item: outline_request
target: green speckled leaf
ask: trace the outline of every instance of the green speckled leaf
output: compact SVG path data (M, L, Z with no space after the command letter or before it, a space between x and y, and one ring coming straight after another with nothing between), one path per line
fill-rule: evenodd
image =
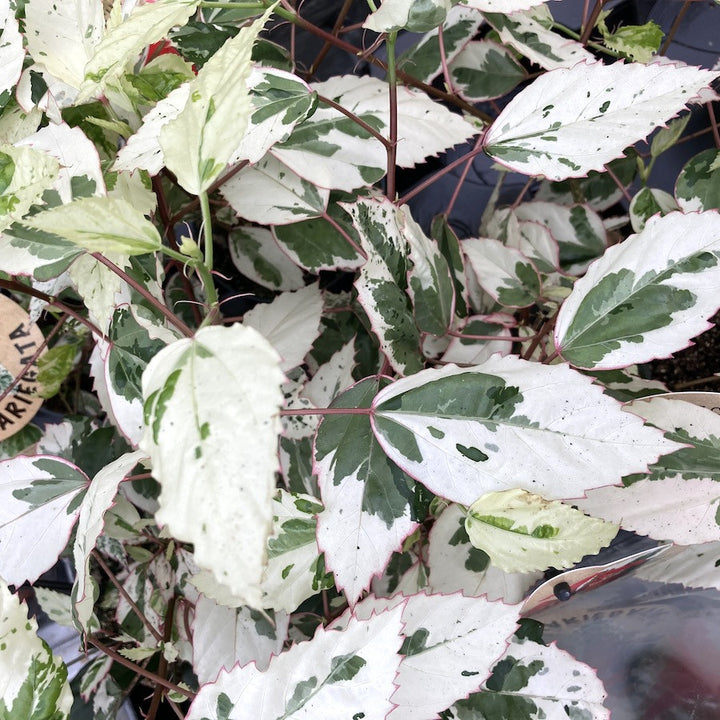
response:
M502 46L492 41L483 40L469 42L462 50L448 65L454 87L459 95L470 102L478 102L504 96L526 78L527 74L511 52Z
M579 496L586 489L620 481L628 466L642 469L661 454L679 448L676 444L664 439L660 431L643 426L640 420L622 411L620 404L608 397L586 377L564 365L549 366L496 355L472 369L447 366L441 370L429 369L398 381L380 391L373 403L373 430L389 458L439 496L467 505L486 492L520 487L553 500Z
M700 211L714 209L720 209L720 167L718 163L720 156L720 150L708 149L696 155L685 164L680 173L676 183L675 194L678 204L684 212Z

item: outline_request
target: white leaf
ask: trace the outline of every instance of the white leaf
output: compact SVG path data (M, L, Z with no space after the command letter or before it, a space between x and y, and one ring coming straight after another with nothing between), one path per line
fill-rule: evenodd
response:
M104 29L103 5L101 0L29 0L25 6L27 50L37 64L43 67L56 78L76 90L80 88L85 76L85 67L102 37Z
M83 472L73 464L58 457L40 455L27 457L22 456L0 463L0 573L3 581L19 587L26 581L34 582L41 574L52 567L65 547L79 513L78 497L87 487L89 480Z
M610 369L670 356L690 343L690 339L712 326L708 321L720 304L716 289L720 281L720 217L716 211L685 214L677 212L650 218L643 231L608 249L574 285L573 290L560 309L555 328L555 343L564 358L577 367Z
M614 487L598 488L587 492L586 497L572 501L582 510L594 516L620 524L623 528L660 540L669 540L679 545L688 545L720 541L720 529L716 517L720 509L720 483L711 479L684 479L679 475L671 478L638 481L627 487Z
M287 634L289 617L283 613L276 614L273 623L268 615L247 607L236 609L216 604L213 600L201 596L196 604L193 623L193 668L201 685L214 681L222 669L229 670L236 665L244 666L253 661L261 673L267 669L273 655L278 655L282 650Z
M485 150L496 160L516 171L529 175L541 175L554 180L584 176L591 170L601 170L606 163L620 156L625 148L648 136L653 129L671 118L719 74L697 68L655 64L649 65L616 63L608 66L596 62L578 64L569 69L561 68L542 75L510 101L485 135Z
M585 515L568 504L545 500L539 496L517 488L483 495L469 507L465 527L472 544L488 553L493 564L508 572L525 572L543 570L549 567L560 569L570 567L587 555L597 554L601 548L608 545L618 532L618 526Z
M488 601L484 598L468 598L459 593L448 595L430 595L420 594L409 597L402 616L406 638L401 651L404 655L396 680L398 687L391 700L398 705L388 716L388 720L414 720L434 717L458 698L472 692L490 673L492 667L506 648L507 641L515 630L519 614L519 607Z
M144 116L142 125L128 140L126 144L119 150L113 168L117 172L141 169L147 170L151 176L157 175L165 164L164 157L160 144L160 134L162 129L167 123L176 118L185 106L190 96L190 83L184 83L175 89L162 99Z
M267 671L261 673L253 664L221 673L216 682L204 685L198 693L187 715L187 720L240 720L247 717L249 707L254 720L276 720L280 718L309 718L313 717L348 718L352 717L383 718L393 709L389 698L395 688L394 679L401 657L398 653L401 640L402 623L401 618L402 606L363 620L351 618L343 631L319 627L312 641L297 644L272 660Z
M190 95L182 111L161 128L159 139L167 167L173 172L184 189L193 194L203 193L222 172L237 146L238 140L246 131L252 110L247 81L251 71L251 50L257 36L271 13L269 9L263 16L231 38L209 59L190 83ZM190 6L188 16L193 12L197 4L197 0Z
M578 497L583 490L617 482L634 467L640 472L659 455L681 447L663 437L661 432L645 426L627 413L588 378L564 365L549 366L522 360L513 356L494 356L481 365L470 368L446 367L441 370L429 369L400 380L380 391L374 402L373 429L385 451L401 467L435 493L450 500L469 505L485 492L519 487L552 499Z
M547 0L464 0L464 4L471 8L474 8L485 13L494 12L502 13L508 15L517 13L542 4Z
M314 284L298 290L280 294L270 304L259 304L244 315L243 324L256 330L271 344L282 358L281 369L285 372L301 364L320 333L320 323L323 307L323 297L318 285Z
M73 550L74 564L77 574L73 590L74 610L81 627L85 632L93 611L94 598L90 582L90 554L103 530L105 513L113 504L120 483L145 456L142 452L136 451L122 456L108 465L97 473L91 482L80 506L77 531Z
M106 87L113 84L125 71L128 65L135 62L140 52L148 45L161 40L166 37L171 28L184 25L196 10L198 0L158 0L155 2L136 5L128 16L120 23L109 27L84 67L82 85L75 85L81 89L79 100L86 100L103 92Z
M271 500L275 485L277 437L280 427L278 411L283 401L281 386L283 378L277 354L259 332L238 324L228 327L205 327L192 339L180 339L155 355L142 376L147 430L140 445L152 458L153 474L161 482L160 508L155 517L179 539L194 543L197 564L212 571L215 578L248 603L257 606L261 595L259 586L265 563L265 544L270 530L272 513Z
M34 617L28 618L28 608L19 601L17 594L12 594L6 584L0 581L0 669L0 709L5 718L36 720L49 717L59 720L67 720L73 701L73 695L67 680L67 669L61 659L54 656L46 644L37 635L37 623Z
M546 646L530 641L513 638L501 662L510 663L513 670L506 674L501 672L490 690L485 686L481 692L475 693L465 700L460 700L451 710L453 717L484 718L486 713L500 705L504 710L503 718L515 718L517 713L528 718L576 718L586 720L610 720L610 711L602 705L607 695L603 685L592 668L576 659L553 644Z
M342 346L327 362L320 366L310 381L306 383L301 395L309 400L315 407L320 408L329 406L333 399L337 396L354 382L352 371L355 365L355 342L353 338Z
M10 6L9 0L3 0L0 4L0 24L2 36L2 45L0 45L0 94L10 90L15 86L21 74L25 53L23 45L23 38L19 31L19 25L14 13Z
M79 127L72 128L65 123L57 124L51 123L17 143L18 146L25 146L44 153L56 159L59 164L58 176L53 185L60 195L63 203L69 203L73 196L71 184L73 178L87 178L95 184L94 195L102 196L106 194L105 185L97 149Z
M270 154L253 166L246 167L221 186L221 193L238 215L252 222L263 224L283 225L297 222L303 219L321 216L325 211L329 198L329 190L317 187L271 156Z

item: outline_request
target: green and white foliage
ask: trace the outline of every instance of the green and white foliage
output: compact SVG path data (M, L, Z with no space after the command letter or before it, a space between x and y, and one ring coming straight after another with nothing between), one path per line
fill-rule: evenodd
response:
M75 465L58 457L37 455L28 457L20 456L0 463L0 492L2 499L0 506L0 578L8 584L19 586L26 581L34 582L43 573L54 565L67 544L80 510L80 502L89 482L87 476Z
M447 499L468 505L487 492L519 487L551 499L575 497L581 490L621 481L623 465L643 468L660 454L679 446L626 412L588 378L564 365L547 366L525 361L512 356L494 356L481 365L465 369L454 366L422 371L382 389L373 401L373 428L379 443L395 462L429 489ZM438 466L445 470L441 475L435 471Z
M46 643L36 636L37 625L35 618L27 618L27 608L20 603L16 595L11 594L6 583L0 580L0 671L0 718L21 718L29 720L66 720L74 699L67 680L67 669L61 660L53 655Z
M315 472L318 476L321 495L325 508L318 518L318 545L325 553L327 567L334 573L337 586L343 588L349 601L354 602L369 585L372 577L383 571L392 553L417 526L412 513L413 481L384 452L372 432L369 418L366 414L340 415L325 416L318 430L315 440ZM338 396L331 407L368 408L379 389L387 382L379 378L367 378Z
M517 95L504 109L485 136L486 151L495 159L515 171L530 175L542 175L554 181L586 175L590 170L601 170L606 163L620 156L626 147L645 138L654 127L670 119L715 78L718 74L696 68L665 65L616 64L608 66L596 62L581 63L544 74ZM595 141L588 145L588 137Z
M657 214L664 215L672 211L681 209L676 202L672 195L660 189L644 187L634 196L630 205L630 219L633 230L638 233L643 230L648 219Z
M517 61L511 51L492 41L471 41L449 63L450 76L457 91L464 99L474 102L500 97L508 93L527 77L527 73Z
M468 508L465 527L472 545L485 551L494 565L508 572L527 572L552 567L559 569L570 567L585 556L595 554L603 547L607 546L617 533L618 526L585 515L569 505L556 501L548 501L537 495L517 488L483 495ZM590 492L602 494L602 489Z
M18 21L11 10L9 0L4 0L0 5L0 24L2 28L2 45L0 45L0 98L4 97L16 84L20 76L25 55L22 35L20 34Z
M561 308L555 328L555 342L563 357L577 367L609 369L666 357L688 345L691 338L709 328L708 320L718 308L718 298L715 289L720 281L720 215L712 210L701 213L684 214L677 212L650 218L642 232L631 236L624 242L611 248L576 282L572 292ZM698 276L699 282L691 282L692 276Z
M484 9L483 15L497 32L502 42L545 70L552 70L564 67L571 67L578 63L592 61L594 56L581 44L555 32L551 28L553 20L548 6L528 0L525 5L541 5L534 8L525 7L509 14L503 7L504 2L494 2L498 7ZM474 3L492 2L492 0L469 0Z
M521 718L529 720L541 720L545 718L592 718L596 720L610 720L610 711L603 707L606 694L602 683L591 668L575 659L555 645L545 646L527 639L513 638L504 656L494 667L492 676L484 683L482 690L458 702L448 710L440 714L441 720L484 720L488 718Z
M394 680L401 658L398 653L402 642L402 607L397 607L364 619L351 617L343 630L319 628L310 642L298 644L272 659L266 672L261 672L252 664L220 673L216 681L205 684L196 697L186 717L190 720L240 720L250 707L256 720L324 715L335 717L386 717L394 705L389 699L395 688Z
M681 209L686 213L720 208L720 164L718 160L720 152L716 150L706 150L692 157L682 169L678 177L675 189L676 200Z
M85 632L92 614L94 602L94 584L89 570L90 554L103 530L105 514L114 503L120 483L144 457L142 452L136 451L124 455L101 470L92 480L80 506L73 552L75 566L78 572L73 589L74 613L80 628Z
M193 623L193 667L201 684L214 681L222 669L229 670L236 665L245 666L252 661L260 672L265 671L269 666L272 656L281 653L287 634L289 617L284 613L266 614L247 607L231 608L220 605L201 595L196 605Z
M236 324L229 327L208 327L198 331L194 338L175 341L155 356L143 374L146 431L140 446L151 457L153 473L162 485L157 521L166 525L176 537L194 543L198 566L211 571L217 581L252 605L260 606L260 584L265 564L265 545L272 521L271 501L277 464L276 447L279 424L278 410L282 403L280 359L266 340L256 330ZM232 458L226 451L232 447Z

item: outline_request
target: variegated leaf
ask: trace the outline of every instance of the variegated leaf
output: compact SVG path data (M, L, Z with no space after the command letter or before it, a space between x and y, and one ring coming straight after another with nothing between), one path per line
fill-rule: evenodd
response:
M85 64L82 75L83 81L80 87L80 101L100 95L108 86L116 83L128 65L136 61L139 54L143 48L166 37L171 28L184 25L196 10L199 0L157 0L156 2L138 5L118 24L110 23L101 40L95 44L94 51Z
M80 500L89 483L88 477L75 465L58 457L39 455L26 457L21 456L0 463L0 491L2 498L0 505L0 576L4 581L17 587L28 581L32 582L54 565L67 543L80 511Z
M332 355L329 361L320 366L313 376L311 380L306 383L301 393L303 397L309 399L316 408L328 407L335 397L354 383L352 371L355 366L355 340L352 339Z
M369 15L363 24L365 28L379 33L396 31L402 29L412 32L425 32L442 24L452 4L451 0L430 0L426 2L418 3L413 0L383 0L380 8Z
M511 215L523 222L534 222L549 230L558 247L560 261L562 265L576 272L582 272L590 261L602 255L606 246L606 231L600 216L587 205L575 203L567 206L549 202L535 201L518 205Z
M668 356L689 344L690 339L709 328L708 320L720 305L715 289L720 281L720 215L714 211L686 214L677 212L651 218L641 232L610 248L575 285L559 312L555 330L556 345L564 358L577 367L608 369L626 366Z
M648 219L657 214L664 215L672 211L680 209L675 201L674 197L665 191L655 188L643 187L634 195L630 204L629 211L630 219L633 231L637 233L642 231Z
M577 64L570 68L561 68L542 75L510 101L485 135L485 150L496 160L516 171L529 175L542 175L555 181L585 175L591 170L601 170L606 163L620 156L625 148L644 138L657 126L668 121L719 74L693 67L677 67L671 64L605 64L595 62Z
M398 231L408 244L411 267L407 277L409 295L412 301L415 323L421 332L439 336L443 336L452 323L454 315L454 287L448 264L437 245L430 240L412 217L408 206L402 206L396 209L396 220Z
M462 247L479 284L488 294L502 306L516 308L528 307L536 302L541 290L540 277L534 264L520 251L505 245L500 241L489 238L472 238L462 241Z
M447 64L454 87L458 95L471 102L478 102L503 96L508 93L527 77L527 73L509 50L492 41L483 40L469 42L454 59Z
M215 579L251 605L259 607L261 598L260 583L265 564L265 544L271 528L271 499L275 484L277 436L280 429L278 410L282 403L280 359L270 345L256 330L237 324L228 327L212 326L199 330L193 339L182 339L161 350L151 361L143 374L146 432L140 445L151 457L154 475L162 485L157 520L179 539L194 543L197 565L213 572Z
M592 668L576 660L568 653L554 645L547 646L527 640L513 638L504 656L495 667L491 678L486 681L481 692L473 693L466 699L459 700L449 711L448 717L458 718L462 720L486 720L486 718L536 720L547 718L576 718L586 720L610 720L610 712L603 704L607 694L602 683Z
M455 290L455 312L458 317L463 318L467 316L469 308L469 300L464 259L459 240L449 223L446 216L440 215L434 218L431 227L431 236L447 261Z
M547 70L551 70L562 67L570 67L581 62L594 60L592 54L580 43L557 33L551 29L553 20L547 7L543 5L530 10L531 6L541 4L532 0L518 0L525 6L510 14L502 6L505 0L468 0L472 3L495 4L495 8L483 8L483 15L498 33L503 44L514 49L534 63Z
M286 142L273 146L270 152L313 185L349 191L375 183L383 177L387 169L387 154L384 145L367 131L334 108L320 107L310 119L297 128ZM398 87L397 118L399 131L396 162L399 167L413 167L427 158L466 140L477 132L476 128L460 116L435 103L424 92ZM328 97L362 119L378 132L387 136L390 124L387 82L371 77L336 76L312 87L321 96Z
M685 445L682 449L660 458L648 468L649 474L648 479L655 480L680 476L684 479L709 479L720 482L720 417L710 409L699 404L695 404L687 392L666 397L647 398L630 403L625 408L631 412L638 415L654 426L663 430L668 438ZM639 475L624 478L625 485L647 476ZM709 397L717 397L713 393ZM688 396L686 402L684 396Z
M701 211L713 209L720 210L720 154L720 150L708 149L696 155L687 162L682 169L676 181L675 194L678 204L684 212Z
M641 480L628 487L618 487L612 486L588 491L585 498L573 500L574 504L584 511L596 517L620 524L624 529L661 540L669 540L679 545L689 545L720 541L720 525L717 519L720 515L720 485L714 479L684 479L679 475L658 480Z
M287 634L289 617L283 613L262 613L247 607L231 608L220 605L201 595L195 607L193 626L193 668L201 685L215 680L222 669L229 670L236 665L245 666L252 661L260 672L267 670L272 657L281 653Z
M243 169L222 185L221 191L224 197L239 216L253 222L264 224L280 225L294 223L305 218L314 218L324 214L329 198L329 191L315 186L293 171L271 155L267 155L255 165Z
M493 12L502 13L506 15L515 15L521 12L540 5L547 0L465 0L465 4L469 7L482 11L484 14Z
M402 606L363 620L351 618L344 631L319 628L311 641L297 644L273 659L265 672L261 672L252 664L221 673L215 682L204 685L198 693L187 715L187 720L239 720L246 717L250 707L255 720L269 720L325 716L334 718L351 717L382 718L394 707L389 698L395 688L394 679L401 657L398 653L401 642L402 623L401 618Z
M444 54L440 53L439 33L437 27L425 34L419 43L400 55L397 59L397 67L424 82L428 83L442 71L443 55L446 62L451 63L454 58L461 50L463 46L473 38L482 23L482 17L474 10L463 5L456 5L449 10L442 26L443 32L443 46Z
M78 247L90 252L109 253L114 252L129 255L143 254L159 250L161 246L160 235L155 227L145 216L126 201L117 198L101 197L84 197L25 218L22 222L23 227L46 234L52 234Z
M80 505L77 531L73 550L74 564L77 574L73 589L74 614L81 630L87 633L89 621L92 615L95 597L92 579L90 573L90 554L103 530L105 513L113 505L120 483L145 456L142 452L136 451L122 456L101 470L93 479Z
M318 545L325 551L327 568L334 572L337 586L344 590L349 602L354 603L374 576L382 572L394 551L399 549L404 538L412 532L417 525L412 516L411 502L414 486L413 481L386 457L372 433L368 416L363 414L333 414L324 417L315 439L315 471L318 476L324 510L318 517ZM383 382L377 378L368 378L357 384L335 399L331 408L368 408Z
M244 226L232 230L228 237L228 250L235 266L242 274L262 286L274 290L284 291L297 290L305 286L302 270L281 250L268 229L254 226Z
M301 364L320 333L320 319L323 308L323 296L317 284L313 284L296 291L292 291L280 294L271 303L258 305L244 315L243 324L256 330L273 346L282 359L280 369L285 372Z
M273 502L273 529L267 543L268 564L262 581L263 607L290 613L296 610L302 602L326 587L324 560L320 555L316 538L317 516L324 509L315 497L299 493L291 493L281 490Z
M25 13L26 22L25 31L28 52L38 64L59 80L76 90L80 88L85 76L85 68L102 38L105 25L102 0L31 0L26 4Z
M67 681L67 668L60 658L54 656L46 643L37 636L37 622L34 617L28 618L28 608L21 604L17 595L12 593L4 582L0 581L0 671L0 717L9 719L36 720L64 720L68 719L74 696Z
M601 548L607 546L615 536L619 528L614 524L586 516L569 505L556 501L548 501L537 495L517 488L483 495L469 507L465 527L473 545L485 551L493 564L508 572L526 572L542 570L551 567L559 569L570 567L587 555L597 554Z
M418 718L432 718L457 699L475 690L490 673L492 667L505 650L507 641L514 632L519 615L519 606L507 605L502 602L490 602L485 598L468 598L460 593L428 595L423 593L407 597L402 615L405 639L400 651L403 657L396 680L398 687L391 699L398 706L387 716L389 720L414 720ZM356 611L364 616L377 609L396 606L403 600L402 596L386 599L369 598L359 605Z
M514 317L500 313L489 316L471 316L464 325L452 338L442 358L443 363L454 363L460 365L478 365L495 353L508 354L512 348L512 335L510 330L515 324Z
M361 245L368 257L355 284L358 294L358 300L367 314L380 343L381 349L394 369L403 374L410 374L422 368L422 360L419 353L419 333L409 306L409 300L404 291L408 266L409 244L398 229L396 209L388 200L369 200L361 199L351 205L345 205L361 238Z
M633 467L642 470L662 454L677 449L679 445L664 438L660 431L642 425L640 420L622 411L620 404L605 395L590 379L564 365L548 366L522 360L513 356L494 356L481 365L470 368L446 367L440 370L428 369L383 388L373 402L373 430L386 453L401 467L435 493L450 500L468 505L486 492L519 487L554 500L580 496L586 489L616 482Z
M166 165L176 176L183 188L194 195L204 192L221 173L232 156L238 140L246 131L252 110L247 81L250 75L252 46L272 11L268 9L265 14L249 26L243 28L223 45L205 64L189 84L190 96L180 113L161 128L159 138ZM198 2L182 3L178 0L166 0L166 4L189 8L189 16L194 10ZM145 7L157 7L159 3ZM181 24L177 20L173 25Z
M23 45L23 37L20 33L19 26L13 9L11 9L9 0L4 0L0 5L0 25L2 36L2 44L0 48L0 95L12 90L19 78L22 70L25 53Z

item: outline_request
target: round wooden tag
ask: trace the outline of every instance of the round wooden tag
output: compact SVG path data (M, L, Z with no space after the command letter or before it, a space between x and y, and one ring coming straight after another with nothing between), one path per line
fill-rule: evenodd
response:
M31 323L29 316L24 309L5 296L0 294L0 396L6 395L0 402L0 441L4 440L17 432L30 422L42 404L42 399L37 394L37 364L31 361L44 339L43 334L35 324ZM15 379L24 371L22 378L15 383Z

